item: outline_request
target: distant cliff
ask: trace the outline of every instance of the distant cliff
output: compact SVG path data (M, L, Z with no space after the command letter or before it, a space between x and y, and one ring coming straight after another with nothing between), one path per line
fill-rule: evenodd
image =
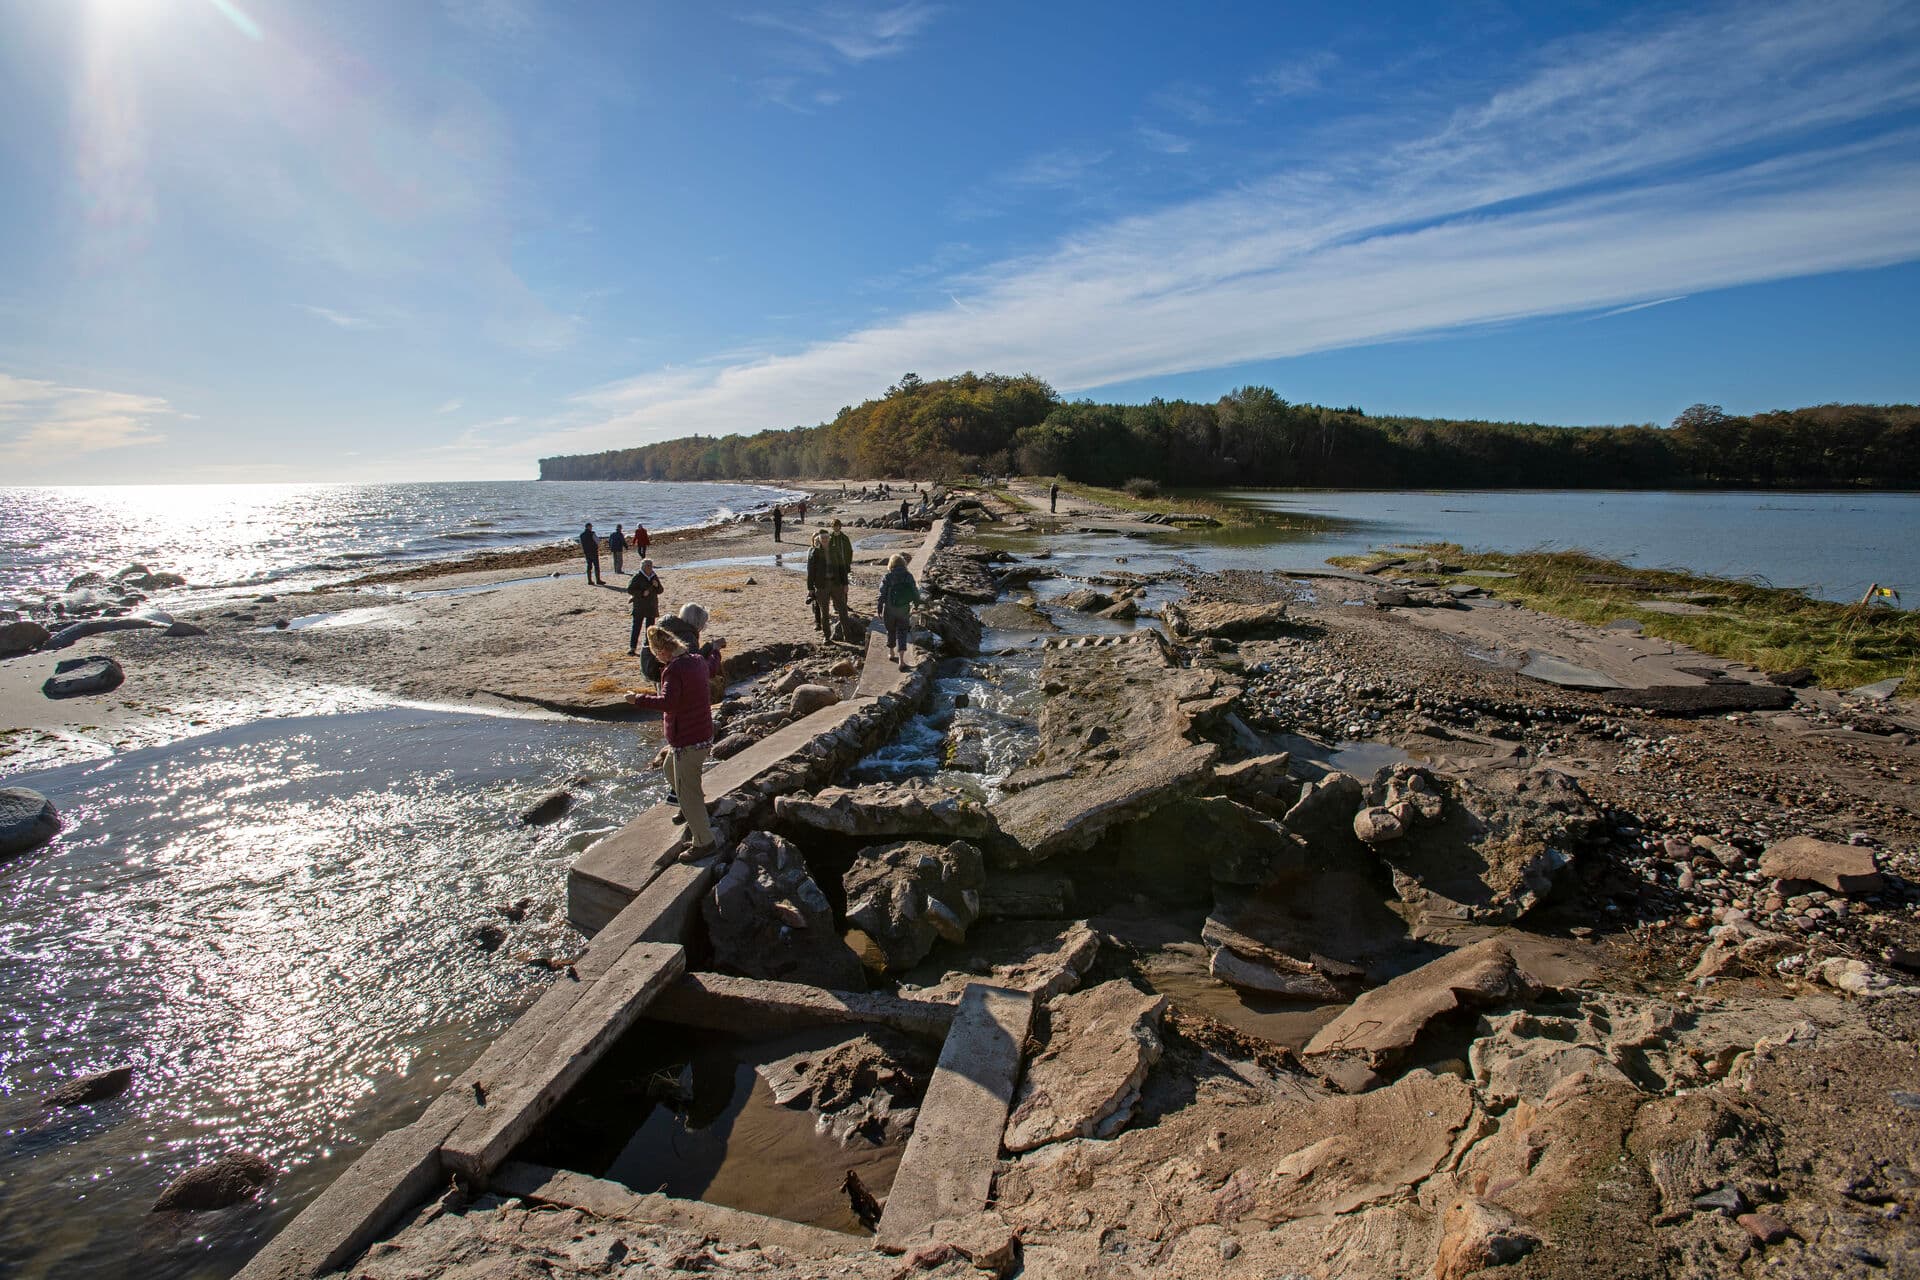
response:
M1267 387L1244 387L1212 403L1155 400L1129 405L1063 400L1038 377L970 374L927 383L910 374L880 397L846 409L822 425L720 437L692 436L624 450L541 459L541 479L739 480L765 478L939 477L967 472L1056 475L1111 486L1138 475L1174 486L1426 488L1920 488L1920 406L1829 405L1743 416L1696 404L1669 425L1573 427L1367 415L1362 410L1289 403Z

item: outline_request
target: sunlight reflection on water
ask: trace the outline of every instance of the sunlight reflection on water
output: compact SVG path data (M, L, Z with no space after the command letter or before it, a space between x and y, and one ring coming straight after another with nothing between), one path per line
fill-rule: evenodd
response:
M528 958L575 954L583 942L564 922L564 879L582 833L626 820L662 793L633 728L402 709L260 723L161 748L19 778L56 801L68 826L50 847L0 865L0 985L11 1013L0 1043L0 1274L46 1276L169 1276L224 1275L382 1130L408 1120L548 979ZM234 1149L257 1152L283 1171L268 1205L201 1216L182 1232L145 1214L174 1173ZM42 1113L37 1099L61 1079L123 1062L136 1067L135 1086L118 1100L68 1113ZM517 814L550 786L566 785L577 801L563 822L542 829L521 826ZM506 928L507 942L489 955L469 935L488 921ZM497 906L531 898L525 923L507 923Z

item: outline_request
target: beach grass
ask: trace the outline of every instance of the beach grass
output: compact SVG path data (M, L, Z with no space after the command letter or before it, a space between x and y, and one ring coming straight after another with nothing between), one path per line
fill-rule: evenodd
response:
M1594 624L1629 618L1640 623L1645 634L1682 643L1699 651L1776 673L1807 667L1822 687L1845 689L1900 676L1902 696L1920 696L1920 613L1874 605L1846 604L1816 599L1797 589L1632 566L1576 550L1515 553L1469 553L1452 543L1425 544L1417 549L1461 573L1422 574L1452 582L1474 583L1494 594L1542 612ZM1706 612L1676 614L1645 606L1664 599L1696 604ZM1342 557L1333 562L1350 569L1377 562L1377 557ZM1473 577L1472 570L1514 573L1516 577L1491 580Z
M1119 488L1109 488L1063 480L1058 482L1063 493L1121 510L1145 514L1197 514L1209 516L1228 526L1249 527L1263 523L1258 512L1250 507L1209 498L1186 496L1178 491L1169 491L1157 497L1146 498L1136 497Z

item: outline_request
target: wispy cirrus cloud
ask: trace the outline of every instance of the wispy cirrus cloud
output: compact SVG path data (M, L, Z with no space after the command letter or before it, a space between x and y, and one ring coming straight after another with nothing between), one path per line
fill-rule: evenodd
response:
M299 304L301 310L340 329L347 330L371 330L380 326L371 318L311 304Z
M167 437L153 426L154 419L179 415L163 397L72 386L0 373L0 460L23 470L40 468L71 456L161 444Z
M1613 317L1685 300L1690 295L1680 294L1635 303L1610 309L1591 318L1595 319L1604 319Z
M1051 188L1069 187L1078 184L1111 155L1111 150L1103 147L1076 147L1069 146L1051 149L1031 156L1002 175L1001 181L1016 187Z
M795 13L762 11L742 15L741 21L801 38L803 42L824 48L851 64L899 55L910 48L915 38L940 13L939 5L910 0L906 3L876 7L831 5Z
M1247 83L1257 101L1265 101L1314 93L1322 87L1325 77L1339 63L1337 56L1328 51L1318 49L1274 64L1250 78Z
M952 300L798 350L724 365L657 371L568 406L532 442L541 454L611 447L695 431L715 432L819 420L915 369L928 376L969 368L1043 372L1067 391L1538 316L1644 304L1720 287L1920 259L1920 133L1902 114L1920 102L1920 10L1876 0L1807 1L1762 11L1735 5L1562 45L1415 128L1400 125L1319 165L1243 182L1215 195L1083 229L1047 250L942 281ZM1082 175L1092 166L1043 154L1023 166L1035 183Z

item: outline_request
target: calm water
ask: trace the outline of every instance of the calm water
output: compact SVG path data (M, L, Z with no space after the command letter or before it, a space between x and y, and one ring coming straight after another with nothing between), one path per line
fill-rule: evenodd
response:
M0 864L0 985L8 1015L0 1025L0 1275L25 1278L225 1276L380 1133L409 1119L551 980L530 958L573 955L582 943L564 922L565 872L584 845L661 797L658 775L645 769L640 731L616 726L400 709L267 722L18 779L51 797L69 825L50 846ZM259 1153L283 1172L267 1203L170 1222L146 1209L179 1171L233 1148ZM66 1112L42 1112L39 1097L64 1078L122 1063L136 1067L134 1087L114 1101ZM565 784L578 799L555 826L527 828L517 816L551 786ZM505 942L489 954L469 934L488 922L505 929ZM512 924L496 908L531 899L524 921Z
M135 562L184 576L194 587L311 586L371 571L375 562L443 559L479 551L549 543L576 536L589 519L601 534L641 521L651 532L684 527L763 507L786 492L754 485L629 482L516 482L368 485L328 484L196 485L0 488L0 600L60 591L83 571L113 574Z
M1329 556L1366 553L1393 544L1450 541L1475 550L1580 549L1648 568L1674 568L1806 589L1819 598L1857 600L1873 581L1897 588L1909 608L1920 604L1920 493L1657 492L1625 491L1457 492L1267 491L1235 490L1211 496L1253 505L1300 526L1279 536L1201 538L1211 565L1304 567L1320 564Z

